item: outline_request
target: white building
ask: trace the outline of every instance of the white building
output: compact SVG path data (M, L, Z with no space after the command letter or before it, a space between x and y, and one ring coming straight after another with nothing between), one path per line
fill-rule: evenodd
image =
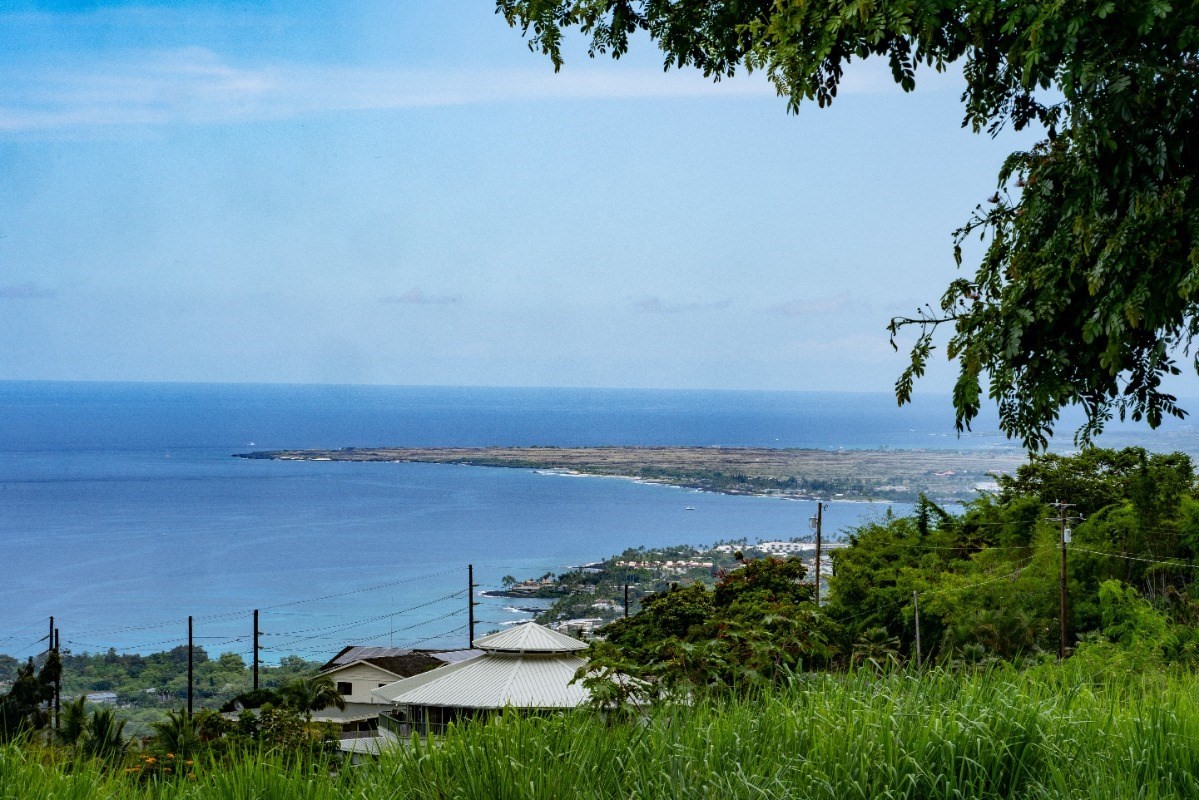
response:
M379 714L388 704L373 694L373 690L400 679L420 674L480 654L473 650L447 651L424 651L389 647L347 646L323 666L320 673L332 679L347 705L345 709L329 707L313 714L313 721L334 722L341 726L343 738L373 736L377 727Z
M590 694L579 683L572 683L578 670L588 662L578 654L588 646L582 642L529 621L476 640L473 644L482 654L439 669L397 681L373 690L372 694L394 708L380 719L381 727L401 736L440 732L452 722L512 709L535 711L574 708L587 702Z

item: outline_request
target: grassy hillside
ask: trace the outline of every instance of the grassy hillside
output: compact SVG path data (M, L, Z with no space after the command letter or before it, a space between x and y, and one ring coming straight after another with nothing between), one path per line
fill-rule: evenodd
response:
M195 764L194 778L143 781L125 765L78 764L29 746L0 748L0 798L368 798L760 798L764 797L843 798L1189 798L1199 795L1199 681L1188 673L1108 676L1080 658L1062 667L1052 664L1021 672L1005 666L981 672L809 675L748 698L717 699L659 709L649 720L606 720L589 711L543 718L508 718L457 728L435 743L387 754L380 762L330 770L327 763L290 763L270 754L236 756Z

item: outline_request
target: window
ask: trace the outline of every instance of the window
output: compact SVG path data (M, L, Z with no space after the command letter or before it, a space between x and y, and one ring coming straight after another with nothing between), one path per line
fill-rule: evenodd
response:
M337 684L337 690L340 695L351 695L353 692L353 687L352 682L339 681Z

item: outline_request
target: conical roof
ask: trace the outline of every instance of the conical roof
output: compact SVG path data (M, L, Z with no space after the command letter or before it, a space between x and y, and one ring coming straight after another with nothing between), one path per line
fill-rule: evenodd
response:
M587 649L587 644L564 634L551 630L532 621L512 626L507 629L475 640L474 647L488 652L509 653L569 653Z

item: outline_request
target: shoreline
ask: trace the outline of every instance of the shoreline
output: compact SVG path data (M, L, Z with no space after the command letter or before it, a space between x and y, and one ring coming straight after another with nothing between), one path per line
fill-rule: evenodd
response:
M996 474L1010 474L1026 460L1023 452L920 450L834 450L702 447L634 447L612 446L569 448L543 447L431 448L384 447L307 450L276 450L232 454L237 458L285 461L424 463L533 470L544 475L617 478L645 484L724 494L806 501L829 500L840 502L915 502L922 493L938 502L960 503L993 488Z

